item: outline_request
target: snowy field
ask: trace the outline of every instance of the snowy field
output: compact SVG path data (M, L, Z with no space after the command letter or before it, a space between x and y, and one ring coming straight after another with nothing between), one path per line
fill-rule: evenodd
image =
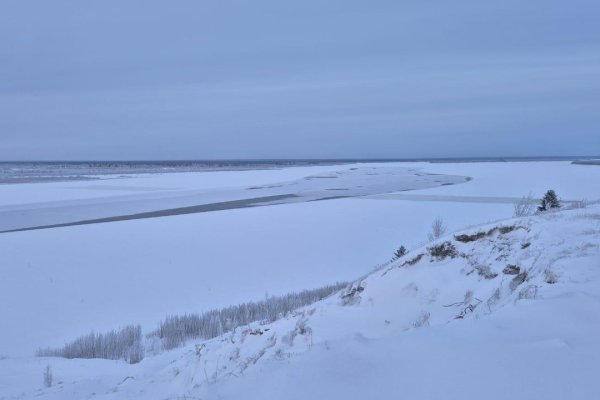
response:
M84 217L98 217L96 205L103 205L101 216L186 206L198 201L207 204L264 196L247 193L260 191L269 195L298 194L294 201L217 211L0 234L1 267L0 272L0 321L0 355L7 358L0 361L0 398L26 398L40 392L58 398L74 398L109 391L106 381L90 378L106 375L108 381L138 374L165 373L165 364L190 350L182 349L148 358L136 367L113 361L52 360L56 375L71 380L72 366L78 366L77 380L92 380L70 395L56 390L37 392L42 387L41 372L48 361L31 357L37 347L56 346L93 330L102 331L138 322L148 332L166 315L196 312L341 281L359 278L389 260L400 243L413 250L425 244L432 220L442 216L450 231L512 217L514 201L529 193L538 197L551 187L565 200L587 199L591 203L600 199L600 168L563 162L445 164L411 163L301 167L278 170L144 175L98 181L60 182L0 186L0 215L6 216L2 230L43 225L34 215L62 222L73 207ZM322 364L341 371L328 388L351 399L358 382L342 390L345 379L369 369L368 380L387 379L383 371L395 367L399 373L412 377L407 394L435 399L458 375L455 371L444 385L426 390L422 375L428 367L411 368L426 348L438 348L438 358L462 358L463 378L472 373L481 378L481 371L469 371L469 362L485 344L481 334L492 335L490 341L507 339L493 329L529 320L532 313L540 316L536 323L545 328L552 325L552 315L535 303L515 314L499 313L474 329L466 328L480 322L471 319L460 326L438 326L422 336L412 332L402 337L411 351L404 357L400 351L388 361L370 357L367 353L387 354L380 349L401 346L393 336L376 343L362 333L334 348L335 357L323 352L305 353L288 367L272 369L262 364L240 380L203 389L208 398L233 398L266 379L260 372L266 368L268 379L282 384L262 389L267 399L282 393L291 376L299 376L304 385L317 378L310 373ZM496 356L499 364L508 367L505 354L519 354L525 345L533 357L549 348L560 352L573 344L553 340L553 331L541 339L529 327L520 341L502 343L486 362L490 369ZM595 346L580 367L592 370L599 349ZM330 185L331 176L344 176L343 186ZM520 366L507 379L520 379L526 372ZM598 257L584 261L581 268L594 267ZM576 315L558 325L578 324ZM152 398L167 398L168 386ZM581 361L562 355L568 366ZM432 373L442 374L445 364L438 364ZM342 191L348 197L317 201L312 200L339 196ZM531 351L528 338L539 339ZM598 272L582 271L595 279ZM139 209L133 205L138 201L146 205ZM539 358L539 368L544 368L544 358ZM556 382L544 391L551 394ZM586 229L596 229L593 220ZM327 347L327 337L318 346ZM558 336L562 328L553 328ZM588 379L569 376L564 379Z

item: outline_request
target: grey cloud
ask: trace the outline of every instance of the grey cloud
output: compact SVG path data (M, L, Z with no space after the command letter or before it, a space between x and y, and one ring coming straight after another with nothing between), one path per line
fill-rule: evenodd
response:
M126 1L83 2L59 0L51 2L6 1L0 7L0 159L47 159L355 157L387 157L582 154L599 147L600 59L600 28L597 23L600 7L597 2L582 0L567 3L551 0L489 2L310 1L296 3L275 1Z

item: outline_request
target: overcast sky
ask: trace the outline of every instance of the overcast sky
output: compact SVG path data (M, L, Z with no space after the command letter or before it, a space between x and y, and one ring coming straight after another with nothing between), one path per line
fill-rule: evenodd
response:
M0 5L0 160L276 158L511 156L600 154L600 0L442 0L438 1L272 0L115 1L1 0Z

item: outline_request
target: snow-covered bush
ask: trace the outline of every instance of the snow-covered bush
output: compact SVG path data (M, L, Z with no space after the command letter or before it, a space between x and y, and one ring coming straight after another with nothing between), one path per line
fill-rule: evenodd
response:
M433 241L441 237L446 233L447 229L442 219L438 217L433 222L431 226L431 231L428 235L428 237L429 241Z
M430 313L428 312L422 312L420 316L413 322L413 327L416 328L424 327L429 326L430 317Z
M486 302L489 311L491 312L491 308L498 303L502 295L500 288L496 288L492 295L490 296Z
M508 226L497 226L487 231L483 231L477 232L473 234L459 234L454 236L455 240L464 243L474 242L483 238L491 236L496 233L499 233L504 235L511 232L519 227L515 225L510 225Z
M43 378L44 386L49 387L51 387L53 383L53 375L51 365L48 364L45 369L44 371Z
M296 324L295 328L282 338L282 341L290 346L293 345L295 339L299 336L308 336L312 340L312 327L308 326L306 318L304 316L298 320Z
M410 266L414 265L420 261L423 257L424 255L425 254L421 253L411 259L406 261L401 264L401 266Z
M535 285L528 285L519 291L518 295L518 299L520 300L525 299L535 299L537 296L538 291L538 287Z
M528 272L522 272L518 274L509 282L509 284L510 290L513 291L520 285L527 280L528 276Z
M456 248L451 242L447 241L440 244L429 247L428 250L431 256L438 260L442 260L448 257L452 258L457 257L458 253Z
M580 200L572 201L569 206L569 209L582 209L587 208L588 203L587 200L583 199Z
M497 278L498 274L492 271L489 265L479 265L479 264L475 266L475 270L477 271L478 275L486 279L492 279Z
M346 306L359 304L361 299L360 294L364 291L364 287L362 281L358 281L347 287L340 295L342 305Z
M61 357L70 359L77 358L88 358L86 359L98 358L116 360L124 360L130 363L136 363L142 360L144 356L144 348L142 342L142 332L140 324L136 326L132 325L123 328L117 331L113 330L104 334L92 332L73 341L64 345L63 347L55 349L48 348L38 350L36 355L40 357Z
M530 192L528 195L523 197L514 205L514 209L513 216L516 217L521 217L528 216L533 214L534 208L534 203L535 201Z
M549 284L554 284L558 282L558 277L554 272L552 269L548 268L544 270L544 281Z

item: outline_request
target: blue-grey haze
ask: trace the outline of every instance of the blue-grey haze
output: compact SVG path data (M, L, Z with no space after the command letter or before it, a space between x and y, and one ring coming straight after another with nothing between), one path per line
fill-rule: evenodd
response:
M600 1L594 0L410 1L305 0L301 1L253 0L181 0L169 2L152 0L54 1L6 0L0 1L0 160L281 158L509 156L595 154L600 150Z

